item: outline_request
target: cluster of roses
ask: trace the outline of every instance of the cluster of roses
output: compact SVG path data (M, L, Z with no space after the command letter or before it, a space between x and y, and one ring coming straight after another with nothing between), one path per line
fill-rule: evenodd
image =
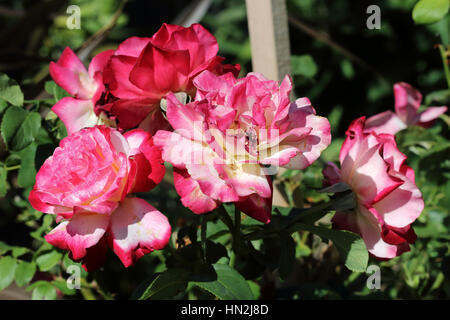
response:
M174 185L183 205L197 214L210 212L223 203L234 203L238 209L253 218L266 223L270 222L272 206L271 168L304 169L316 160L331 141L329 121L318 116L307 97L290 102L292 83L288 76L279 84L255 72L238 79L239 66L223 64L223 58L218 55L217 40L199 24L187 28L165 24L150 38L131 37L119 45L117 49L104 51L93 58L87 70L74 53L68 47L56 63L50 63L50 73L55 82L71 95L60 100L52 109L64 123L69 134L39 170L29 201L36 210L57 215L58 226L45 237L48 243L69 251L73 260L81 261L88 271L103 265L108 247L112 249L127 268L148 252L164 248L170 239L171 228L167 218L144 200L131 196L137 192L146 192L160 183L165 173L164 160L173 166ZM331 163L324 171L328 184L346 182L356 195L358 205L353 213L338 212L334 219L336 227L354 231L362 235L370 252L379 258L391 258L406 250L415 236L409 225L417 218L423 207L421 195L414 183L414 173L404 162L406 157L398 151L391 128L403 129L407 124L430 122L444 110L416 114L420 101L411 98L411 88L401 83L396 106L398 115L386 113L368 120L358 119L351 125L341 152L341 170Z

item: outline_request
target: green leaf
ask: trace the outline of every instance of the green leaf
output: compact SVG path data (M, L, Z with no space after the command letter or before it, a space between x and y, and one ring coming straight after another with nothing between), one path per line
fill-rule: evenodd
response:
M280 237L281 243L281 248L279 262L279 272L281 279L285 280L289 276L293 269L295 261L296 251L296 244L292 238L289 234L285 234Z
M7 102L3 100L0 100L0 116L3 112L8 106Z
M251 280L247 280L247 282L252 292L253 296L257 299L260 297L261 293L261 288L258 284Z
M1 125L1 134L8 148L15 151L22 150L33 142L41 126L41 121L40 114L36 112L29 112L23 109L9 107L5 113Z
M8 256L1 259L0 260L0 291L4 289L10 285L13 282L17 265L17 264L16 260L11 257Z
M22 247L15 247L12 249L12 253L13 257L17 258L25 254L30 251L28 248Z
M62 140L64 138L68 136L67 130L64 124L61 120L58 120L57 123L57 138L58 140Z
M15 278L16 284L20 287L30 282L32 279L36 271L36 264L33 262L25 262L23 261L18 264L15 274Z
M436 31L440 36L443 45L446 46L450 43L450 15L447 15L446 17L441 20L437 23L429 26L435 28L430 28L434 31L435 29Z
M307 78L311 78L315 76L318 70L317 66L313 58L309 55L303 55L299 56L293 55L292 57L291 55L292 73L294 75L299 75L303 76Z
M227 265L221 264L214 264L213 266L217 274L217 278L215 281L203 282L191 282L192 284L201 288L213 294L217 297L222 300L254 300L253 294L247 282L242 275L232 268Z
M7 171L5 167L1 166L0 167L0 198L5 196L6 195L8 190L7 177Z
M60 87L53 81L46 81L45 84L45 90L54 97L54 101L55 103L57 102L64 97L70 96L65 90Z
M416 24L429 24L437 22L441 20L448 13L450 4L450 0L420 0L415 6L412 13L412 17Z
M0 129L3 139L9 148L11 148L10 144L11 144L14 137L16 133L19 129L21 125L28 115L27 111L23 109L10 107L6 111L3 117Z
M0 73L0 99L4 100L9 103L15 106L23 106L24 96L19 86L15 80L11 79L4 73Z
M6 252L10 251L13 247L9 245L4 242L0 241L0 255L4 255Z
M425 102L428 106L429 105L436 103L445 105L446 103L450 102L450 89L446 89L444 90L434 91L426 95Z
M35 164L35 158L37 147L34 143L17 153L21 156L21 166L19 170L18 177L18 182L19 186L24 187L24 188L33 186L35 182L36 171Z
M62 280L54 280L50 283L57 288L65 295L75 295L76 293L76 291L77 290L68 288L67 283L66 281Z
M168 299L172 298L180 292L184 290L187 286L189 274L186 270L173 268L165 271L157 275L156 278L150 280L140 286L132 296L132 299L146 300L147 299Z
M60 253L56 251L51 251L51 252L44 254L40 256L36 259L36 262L41 272L42 271L48 271L56 265L62 259L63 255Z
M366 272L368 261L368 252L364 242L358 235L348 231L331 229L303 224L297 224L298 229L302 230L309 231L321 237L332 241L339 251L345 262L348 269L355 272Z
M38 133L41 126L41 117L39 113L35 112L30 112L25 119L17 131L12 141L12 150L22 150L33 142Z
M46 281L38 281L27 287L26 291L28 291L33 290L32 295L32 300L55 300L56 298L56 290L54 286L48 282Z

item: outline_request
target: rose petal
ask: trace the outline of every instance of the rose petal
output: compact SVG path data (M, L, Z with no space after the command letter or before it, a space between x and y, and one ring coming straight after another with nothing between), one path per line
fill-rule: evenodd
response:
M386 111L368 118L365 124L364 130L367 132L373 131L378 134L382 134L382 133L395 135L398 132L406 128L407 126L398 116L391 111Z
M111 240L113 249L123 263L125 267L131 266L144 255L155 250L159 250L165 247L169 240L171 233L171 227L167 219L164 215L142 199L136 198L126 198L111 216L110 231Z
M75 214L74 214L70 221L61 222L58 226L45 236L46 241L59 248L71 251L73 259L78 260L83 258L86 254L86 250L98 243L105 233L108 225L109 219L108 215L103 215L90 212L80 212Z
M66 97L62 99L52 107L52 111L58 116L65 125L67 129L69 135L82 129L83 128L96 126L98 119L94 111L94 107L91 100L80 100L69 97Z
M427 123L436 119L447 111L447 107L445 106L441 106L443 107L429 107L424 111L418 114L418 123Z
M403 122L407 124L411 124L413 123L422 100L422 94L412 86L404 82L394 84L395 108L396 113Z
M198 182L190 177L187 170L181 170L174 167L174 183L177 193L180 195L182 204L197 214L201 214L209 212L213 210L218 206L218 202L206 195L202 192Z

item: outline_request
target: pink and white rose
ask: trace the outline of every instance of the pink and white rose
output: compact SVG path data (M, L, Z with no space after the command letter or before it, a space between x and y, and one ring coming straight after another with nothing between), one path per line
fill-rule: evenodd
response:
M162 180L165 170L159 149L154 146L151 135L141 130L132 130L123 135L114 129L102 125L81 130L63 139L53 155L45 161L36 176L36 182L29 196L30 203L37 210L47 213L56 214L59 225L45 237L48 242L63 249L70 250L73 260L82 260L87 270L99 267L106 251L108 242L125 266L131 265L144 254L156 249L160 249L167 243L171 229L166 217L142 199L125 197L130 193L148 191Z
M388 134L364 133L365 117L354 120L346 133L347 137L342 146L340 154L341 169L331 163L324 169L325 185L330 185L340 182L347 184L353 191L356 201L355 209L351 211L337 212L333 218L333 227L354 232L361 235L370 253L379 259L390 259L410 250L409 244L414 243L416 236L411 225L420 215L424 207L424 202L420 191L415 184L414 171L405 164L406 156L399 151L393 135Z
M271 216L272 188L271 181L267 174L267 165L277 165L301 170L311 164L330 143L330 127L327 120L315 115L315 111L305 97L291 104L288 97L292 86L288 76L280 85L275 81L269 81L259 74L251 74L242 79L235 79L232 74L217 76L210 72L206 71L195 78L194 83L198 90L196 100L186 105L177 100L174 94L167 96L167 118L175 132L159 130L154 137L155 144L163 149L162 158L173 165L175 186L183 204L198 214L211 211L223 202L233 202L241 211L254 218L265 223L269 223Z
M280 85L277 81L268 80L261 73L250 73L244 78L236 79L229 74L221 76L205 71L195 79L194 83L198 89L196 100L205 99L211 102L213 106L210 113L217 123L219 129L225 130L237 137L238 152L245 155L246 160L264 165L271 165L293 169L304 169L314 162L331 142L330 125L327 119L316 115L316 112L308 98L304 97L291 103L289 95L292 89L292 82L290 77L286 76Z

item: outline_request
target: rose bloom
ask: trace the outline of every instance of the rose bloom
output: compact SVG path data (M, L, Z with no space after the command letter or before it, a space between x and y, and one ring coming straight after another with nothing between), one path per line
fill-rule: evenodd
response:
M337 212L333 218L333 227L354 232L361 235L370 253L379 259L390 259L410 250L409 244L414 243L416 236L411 225L420 215L424 207L424 203L420 191L415 184L414 171L405 164L406 156L399 151L393 135L388 134L364 133L365 116L352 122L346 133L347 137L342 146L340 154L341 170L331 162L324 171L325 185L331 185L342 181L351 188L355 196L356 202L355 209L351 211Z
M218 128L222 131L226 130L238 139L238 152L245 152L246 156L250 161L265 165L271 165L300 170L305 168L314 162L331 142L330 125L327 119L316 115L316 112L308 98L302 97L291 103L289 95L292 90L292 82L290 77L286 76L280 85L277 81L269 80L259 73L250 73L244 78L236 79L230 74L218 76L210 72L205 71L195 79L194 83L198 89L196 100L205 99L211 102L213 106L209 113L215 118Z
M182 203L195 213L199 214L211 211L223 202L233 202L239 210L256 219L265 223L270 222L271 215L272 187L267 166L276 165L299 169L305 168L315 160L330 142L330 126L325 118L318 117L306 97L290 104L289 95L292 85L288 76L280 85L275 81L269 81L259 74L251 74L242 79L235 79L232 74L217 76L206 70L194 80L198 93L195 101L186 105L182 104L173 94L167 97L167 119L176 132L158 131L154 138L155 144L163 149L162 158L173 165L175 187L181 198Z
M165 171L161 158L160 150L154 146L151 135L141 130L132 130L123 135L114 129L103 126L97 126L81 130L63 139L53 155L45 161L36 176L36 182L29 196L30 203L37 210L47 213L56 214L59 225L46 236L46 240L51 244L63 249L70 250L72 259L83 261L85 268L91 270L102 265L108 243L126 267L131 265L146 253L163 248L169 239L171 229L166 217L142 199L125 197L130 193L148 191L161 181Z
M433 124L434 120L447 111L447 106L435 107L429 107L425 110L421 112L418 112L422 99L422 94L410 85L403 82L394 84L395 108L395 113L391 111L386 111L368 118L365 124L365 131L374 131L377 133L395 134L411 125L418 125L424 127L428 127Z
M237 76L240 69L239 65L234 66L222 64L223 58L218 56L218 45L215 37L199 24L194 24L187 28L168 24L163 24L161 28L150 38L131 37L124 41L113 54L105 70L105 83L113 97L117 98L104 105L99 105L100 110L105 110L117 118L119 127L123 129L133 128L139 125L153 134L158 129L164 128L167 123L164 118L160 109L161 101L169 92L183 92L190 96L195 96L195 88L192 82L193 78L205 69L220 74L231 72Z
M96 55L92 60L87 71L80 60L71 49L67 47L57 62L51 62L49 68L50 74L56 84L68 92L73 97L64 97L53 106L52 110L62 121L65 125L69 135L85 127L91 127L97 124L110 123L105 114L101 112L97 115L94 110L95 105L105 92L105 88L103 84L103 70L114 51L112 50L107 50Z

